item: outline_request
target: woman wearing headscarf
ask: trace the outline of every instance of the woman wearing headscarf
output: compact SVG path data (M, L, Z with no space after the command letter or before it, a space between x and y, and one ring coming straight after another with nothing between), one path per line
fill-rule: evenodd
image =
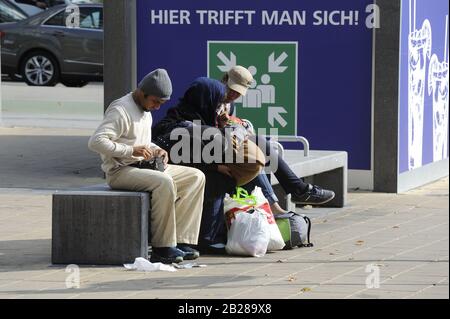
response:
M166 117L159 122L153 129L155 143L171 153L170 159L178 164L195 167L203 171L206 176L206 182L202 220L199 239L199 252L213 252L216 243L226 244L226 231L223 210L223 200L226 193L233 193L237 185L245 184L257 176L265 163L265 159L260 149L250 141L244 141L238 130L231 133L232 137L228 141L224 130L218 129L218 111L226 97L226 86L219 81L203 77L197 79L193 82L180 100L177 106L168 110ZM199 143L203 149L199 150L202 154L207 143L218 143L221 153L219 161L205 161L204 157L194 153L194 143ZM225 162L225 152L236 149L238 144L242 146L249 158L253 156L255 163L249 161L245 163ZM182 135L174 138L174 131L181 128L184 133L184 137L188 136L187 141L191 144L189 157L175 155L172 149L182 141L186 142ZM201 139L207 131L212 138L205 140ZM221 251L224 252L223 245Z

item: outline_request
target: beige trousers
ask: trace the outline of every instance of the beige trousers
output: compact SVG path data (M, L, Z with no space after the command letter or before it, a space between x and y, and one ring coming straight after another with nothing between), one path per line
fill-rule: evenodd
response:
M152 246L157 247L175 247L177 243L192 244L197 244L198 240L203 204L203 197L205 185L205 176L201 171L193 168L183 166L169 165L164 173L153 170L130 167L124 167L113 174L107 176L107 183L114 189L123 189L128 190L152 192L151 208L151 214L150 218L151 222Z

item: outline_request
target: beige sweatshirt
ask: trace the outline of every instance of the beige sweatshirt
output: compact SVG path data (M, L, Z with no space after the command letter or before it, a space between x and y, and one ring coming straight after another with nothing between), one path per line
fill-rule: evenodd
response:
M131 93L111 103L105 114L104 119L94 134L90 139L88 145L89 149L100 154L103 162L102 167L103 171L109 175L113 174L121 167L135 163L144 159L141 157L133 157L133 146L145 146L153 148L158 148L155 144L151 142L152 134L151 136L152 117L150 112L145 112L135 103Z

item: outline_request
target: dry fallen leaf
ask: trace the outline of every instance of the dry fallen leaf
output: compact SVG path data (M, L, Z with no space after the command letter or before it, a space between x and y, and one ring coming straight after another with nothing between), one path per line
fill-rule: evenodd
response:
M306 292L310 292L311 290L311 288L306 287L302 289L301 288L301 292L304 292L302 293Z
M289 276L288 279L289 282L292 282L296 280L297 278L294 276Z

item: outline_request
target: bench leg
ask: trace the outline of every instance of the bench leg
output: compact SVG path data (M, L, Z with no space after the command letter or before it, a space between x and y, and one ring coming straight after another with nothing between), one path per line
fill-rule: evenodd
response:
M325 189L333 190L337 196L333 200L322 206L325 207L343 207L346 205L347 197L347 170L344 166L336 169L313 176L305 179L305 182L312 183Z
M344 166L333 170L312 176L308 177L304 179L306 183L310 183L321 187L325 189L333 190L336 195L334 199L321 207L338 207L340 208L346 206L347 196L347 170ZM279 184L273 186L275 193L279 199L279 203L282 208L291 211L295 211L296 206L291 201L291 196L286 194L282 188Z
M53 194L52 224L52 264L59 264L119 265L126 263L133 263L136 257L148 258L148 236L149 208L147 195L135 196L122 195L118 196L103 195L86 193L85 195L63 195Z

